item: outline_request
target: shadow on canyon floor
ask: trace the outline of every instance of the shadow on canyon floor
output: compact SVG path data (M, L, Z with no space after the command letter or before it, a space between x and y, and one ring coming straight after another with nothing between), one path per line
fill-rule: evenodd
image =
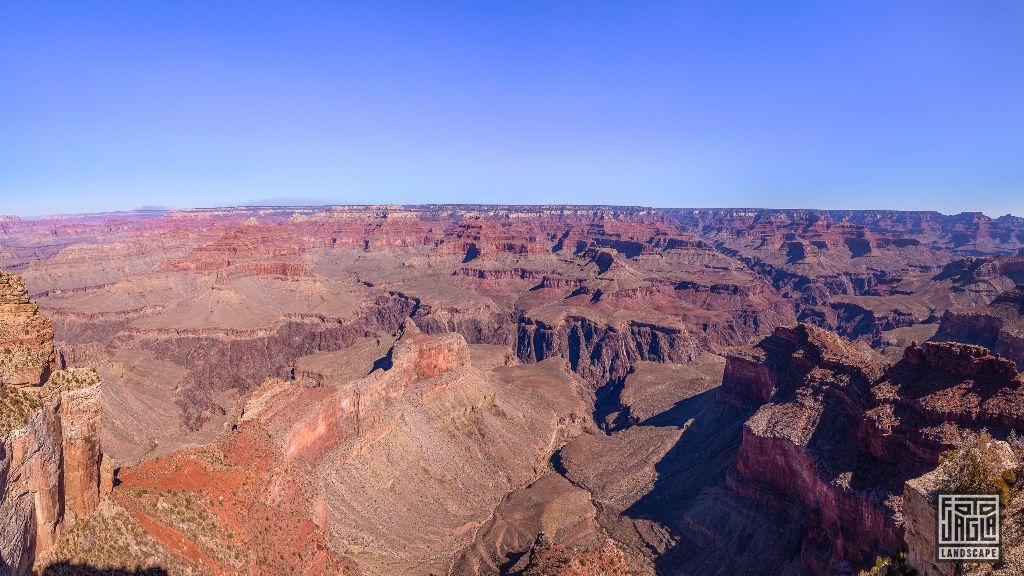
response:
M723 400L721 388L715 388L677 402L673 407L638 424L642 426L665 427L679 427L685 429L678 441L664 456L656 466L657 479L651 491L626 510L626 514L635 518L644 518L668 525L687 508L705 487L723 485L728 471L732 469L741 439L743 423L754 413L752 408L738 406Z
M781 540L792 544L779 546L798 552L799 538L797 533L774 532L775 522L766 517L762 525L760 515L765 512L753 508L750 503L734 495L728 487L730 476L735 474L735 464L742 438L743 425L756 410L756 406L739 403L727 398L719 387L677 402L674 407L639 424L646 426L672 426L685 428L681 437L656 466L657 478L651 490L623 513L628 517L655 522L669 532L671 542L656 561L657 574L699 573L712 575L745 572L760 574L774 573L772 559L760 566L747 564L742 556L754 554L768 538L778 547Z
M159 567L141 568L135 570L131 570L112 568L99 568L83 564L73 564L65 562L60 562L48 566L40 572L41 576L168 576L167 570Z

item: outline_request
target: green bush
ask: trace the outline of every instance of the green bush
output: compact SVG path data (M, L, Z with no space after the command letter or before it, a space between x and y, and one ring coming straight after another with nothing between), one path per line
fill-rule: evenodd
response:
M907 555L906 551L902 551L892 557L877 557L874 566L869 570L861 570L858 576L916 576L917 572L907 565Z
M1009 504L1016 491L1017 475L1015 471L1007 468L1002 452L998 449L995 441L985 429L980 432L966 436L958 447L943 453L940 457L940 464L946 476L940 487L940 491L947 492L974 493L1000 493L1004 507Z

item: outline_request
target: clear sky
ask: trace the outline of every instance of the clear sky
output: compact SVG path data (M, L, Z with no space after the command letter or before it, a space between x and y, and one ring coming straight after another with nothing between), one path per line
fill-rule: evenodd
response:
M92 1L0 0L0 213L23 215L125 209L146 205L205 206L287 201L349 203L600 203L695 207L722 206L927 209L1024 215L1024 3L1018 0L748 1L638 2L496 0L397 2L385 1Z

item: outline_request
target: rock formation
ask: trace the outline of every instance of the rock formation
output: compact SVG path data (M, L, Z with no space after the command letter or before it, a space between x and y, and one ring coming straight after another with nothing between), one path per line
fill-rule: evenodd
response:
M0 383L0 538L0 572L17 576L28 574L38 559L53 547L64 529L91 513L99 503L101 485L100 414L99 377L94 371L81 369L51 371L54 356L51 324L28 298L20 277L0 272L0 346L13 351L4 367L4 379Z
M805 566L816 574L831 574L868 564L877 553L894 554L904 542L904 482L934 468L942 451L954 447L965 432L984 428L1003 436L1024 425L1022 378L1013 363L977 346L944 342L908 347L902 360L888 367L871 353L831 333L804 325L781 329L747 352L728 358L722 390L762 405L743 427L743 437L730 487L733 492L766 508L796 511L806 530L799 554Z
M622 553L611 540L606 540L600 548L588 550L572 549L552 544L543 532L530 552L528 564L520 573L524 576L629 576L631 571Z
M299 380L268 379L251 397L235 430L212 446L177 451L122 471L114 499L164 548L212 572L237 570L256 562L258 574L300 565L307 573L362 572L373 574L420 573L424 568L442 572L459 550L470 544L508 492L526 488L541 477L550 454L570 435L578 434L587 413L580 386L554 362L508 367L485 348L473 351L459 334L425 335L409 319L391 341L361 340L350 354L321 355L303 363L307 376ZM183 506L208 519L199 527L173 514L174 508Z
M30 299L25 285L18 276L0 271L0 347L0 385L17 386L37 386L44 383L55 366L55 358L53 346L53 327L49 318L38 312L38 306Z
M1024 368L1024 284L1000 294L988 306L973 308L958 308L947 311L935 336L936 340L949 340L982 345L1013 360L1019 367Z
M937 526L936 499L949 475L943 465L923 475L906 481L903 496L903 513L905 528L905 547L907 554L907 564L921 576L954 576L957 572L957 563L937 561ZM1012 536L1019 534L1020 528L1013 518L1013 510L1005 510L1015 506L1010 502L1005 502L1003 512L1002 550L1004 561L1001 567L1018 572L1016 553L1011 547L1019 544ZM993 441L993 452L998 456L995 463L997 471L1011 471L1019 468L1020 462L1007 442Z

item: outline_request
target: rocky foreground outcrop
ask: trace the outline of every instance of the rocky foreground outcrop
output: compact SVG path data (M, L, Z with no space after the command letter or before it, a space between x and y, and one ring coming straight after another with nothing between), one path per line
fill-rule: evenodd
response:
M803 325L790 329L779 329L745 356L728 358L723 387L766 403L746 422L731 490L770 508L802 510L807 531L801 556L808 568L820 574L831 573L840 568L831 562L847 560L860 565L877 549L896 546L901 539L883 499L858 490L862 465L858 434L871 398L871 385L882 374L882 365L868 353L830 332Z
M923 475L906 481L903 496L903 515L905 523L905 541L906 563L919 576L966 576L1021 573L1024 559L1021 537L1023 527L1020 522L1021 504L1017 496L1001 500L1001 561L995 566L988 563L968 563L959 571L956 562L940 562L937 558L937 499L940 492L958 491L949 489L951 478L950 464L955 469L957 463L952 460ZM985 467L988 474L1013 479L1021 466L1020 452L1007 442L994 440L983 434L973 438L966 449L976 458L975 462ZM963 481L962 468L959 475L953 470L952 475ZM1008 491L1011 495L1014 487L1007 485Z
M51 371L54 358L52 332L49 321L37 312L18 277L0 272L0 346L14 351L14 362L5 365L4 380L0 382L0 574L19 576L29 573L39 558L52 548L66 527L85 517L96 508L101 494L100 405L100 383L95 371L80 369Z
M803 325L780 329L751 349L727 359L722 391L739 400L761 405L744 426L734 475L730 477L730 491L771 510L787 510L803 527L800 561L815 574L843 573L868 565L877 553L894 553L904 544L904 482L935 468L941 452L957 445L965 433L985 428L1002 437L1024 425L1022 378L1011 361L992 355L986 348L958 343L938 342L907 348L901 361L888 367L873 353L829 332Z

